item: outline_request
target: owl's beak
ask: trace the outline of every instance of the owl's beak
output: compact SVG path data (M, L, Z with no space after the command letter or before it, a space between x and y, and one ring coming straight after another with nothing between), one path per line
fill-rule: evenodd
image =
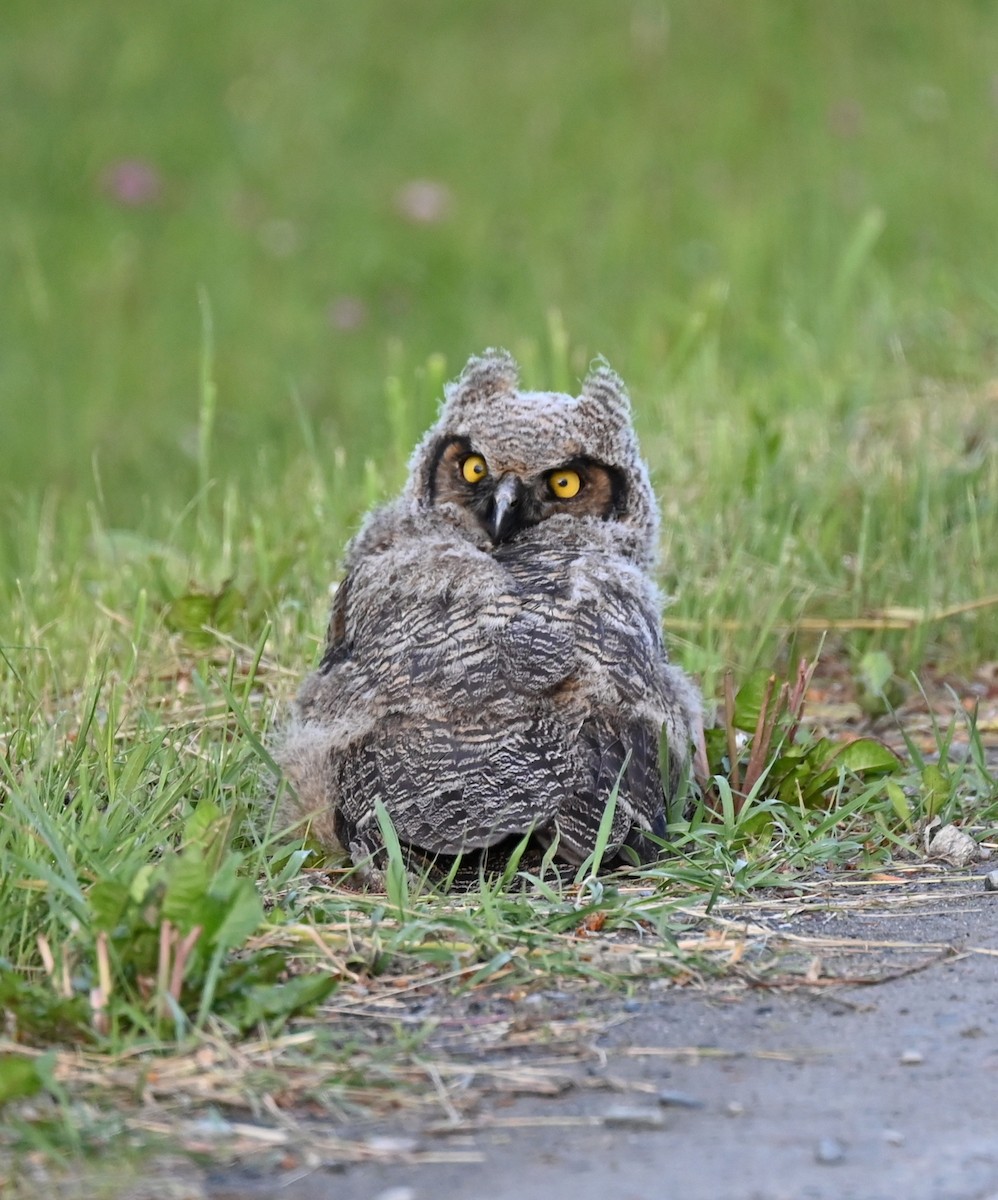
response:
M506 474L498 481L485 515L485 527L493 542L497 544L508 540L523 526L522 503L526 490L522 480L514 474Z

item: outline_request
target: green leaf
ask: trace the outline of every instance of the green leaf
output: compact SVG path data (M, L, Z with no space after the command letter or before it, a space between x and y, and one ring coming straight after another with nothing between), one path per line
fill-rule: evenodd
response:
M871 691L875 693L882 693L886 685L892 678L894 674L894 664L886 653L878 650L869 652L863 655L859 664L862 683Z
M711 774L715 774L720 772L728 751L726 730L718 726L704 730L706 751Z
M167 885L162 907L162 915L185 933L198 924L204 924L201 911L208 896L211 882L209 869L201 854L195 851L189 851L170 860L167 871Z
M45 1085L46 1080L38 1059L12 1054L0 1055L0 1106L13 1100L27 1097L37 1094Z
M826 766L844 767L848 770L861 775L872 773L893 773L900 769L901 763L897 755L883 743L873 738L861 738L844 744L836 750L827 762Z
M237 625L237 618L245 609L245 598L241 592L227 582L217 593L194 590L174 598L165 606L163 617L167 628L184 635L194 645L209 646L216 640L210 629L230 631Z
M896 782L892 780L886 783L885 788L887 796L896 815L907 826L912 825L913 815L910 803L901 786Z
M284 866L280 870L271 880L271 889L278 890L284 887L299 875L304 864L309 858L314 856L314 852L308 848L294 850L284 856L280 855L276 856L270 865L272 869L280 864L281 858L285 858Z
M765 695L772 675L770 671L761 670L752 673L741 685L736 695L732 722L737 729L750 733L755 731Z
M324 1000L338 986L335 976L317 973L308 975L295 976L283 983L251 986L244 995L244 1001L237 1019L242 1028L246 1029L262 1021L281 1020L310 1009Z
M924 790L922 804L925 815L930 818L936 815L950 796L951 788L950 782L940 768L935 764L927 764L921 772L921 782Z
M14 1023L18 1035L51 1041L76 1039L89 1036L89 1008L83 996L77 995L66 998L57 995L50 986L30 983L8 966L0 967L0 1007L5 1013L9 1022Z
M137 871L130 885L129 892L131 900L139 904L143 903L148 895L157 871L157 865L153 863L145 863Z
M480 967L468 982L468 987L473 988L507 965L513 957L512 952L508 950L504 950L494 955L491 960ZM572 913L573 921L577 922L578 914Z
M211 624L215 603L214 597L206 593L191 592L173 599L164 609L164 620L168 628L172 631L194 636L200 641L206 637L204 626Z
M131 897L129 888L117 881L108 879L99 881L90 888L87 896L95 927L109 932L114 930L123 919L128 908Z
M213 829L223 820L224 814L219 806L209 801L201 800L194 809L185 823L184 830L184 843L196 846L202 846L210 840Z
M254 884L249 879L242 879L230 899L228 911L214 935L214 945L230 950L242 945L259 927L264 917L263 906Z
M836 785L843 769L860 776L891 774L902 766L896 755L882 743L872 738L863 738L851 742L838 744L822 739L813 746L807 756L806 769L800 771L796 777L803 803L810 806L820 801L827 790ZM789 801L795 797L789 793L781 794L781 798Z
M240 590L228 584L217 594L211 624L217 629L228 632L237 627L239 615L246 609L246 599Z

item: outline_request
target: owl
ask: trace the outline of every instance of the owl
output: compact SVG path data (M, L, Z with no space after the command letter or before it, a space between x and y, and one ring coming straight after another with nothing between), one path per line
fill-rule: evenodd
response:
M616 789L607 858L645 862L657 857L666 830L666 802L680 787L700 718L700 699L694 684L667 659L661 629L661 598L652 579L658 525L656 501L638 449L627 393L620 379L602 362L586 377L579 396L519 390L517 364L504 350L473 358L446 392L438 419L416 448L402 496L370 514L346 552L344 577L336 590L321 663L300 688L278 756L295 790L293 816L308 818L317 841L342 848L375 881L385 852L375 802L381 800L404 847L425 857L461 855L530 834L568 863L579 864L592 852L610 795Z

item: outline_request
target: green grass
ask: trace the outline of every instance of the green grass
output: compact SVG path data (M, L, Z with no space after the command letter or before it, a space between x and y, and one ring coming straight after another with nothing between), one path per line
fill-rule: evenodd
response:
M860 783L843 771L821 805L780 797L775 762L743 806L719 783L716 819L676 823L673 856L638 878L537 883L531 897L491 883L460 899L427 893L396 871L389 900L332 889L300 868L312 860L277 820L267 732L317 654L338 556L366 508L399 488L410 449L432 418L443 384L472 352L503 343L520 357L528 385L569 387L600 352L626 377L663 509L662 567L672 651L717 696L725 673L786 672L817 649L849 678L881 651L910 692L912 674L965 676L994 657L998 631L998 361L998 178L998 18L987 5L697 3L331 3L135 6L14 3L0 38L0 274L0 981L25 1043L87 1042L96 1055L186 1053L207 1038L239 1041L319 1002L316 969L342 994L407 973L445 988L630 976L580 950L572 931L594 913L606 932L654 929L658 970L689 969L672 938L677 909L776 883L795 887L814 865L869 867L911 852L930 814L987 830L998 818L993 767L972 716L932 736L969 747L962 761L934 763L915 742L903 775ZM83 1128L75 1091L45 1061L20 1081L0 1072L0 1085L55 1094L67 1128ZM442 184L449 199L439 219L422 225L399 212L398 190L415 178ZM147 204L116 199L109 171L138 159L159 173ZM355 1044L321 1043L339 1087L358 1069Z

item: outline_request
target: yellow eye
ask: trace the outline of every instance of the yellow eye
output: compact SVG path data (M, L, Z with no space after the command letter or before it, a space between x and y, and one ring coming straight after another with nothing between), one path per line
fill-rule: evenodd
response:
M580 476L576 471L567 469L552 472L547 479L553 495L561 499L569 499L575 497L580 490L582 482Z
M462 462L461 472L466 482L474 484L484 480L488 474L488 469L485 460L480 455L472 454Z

